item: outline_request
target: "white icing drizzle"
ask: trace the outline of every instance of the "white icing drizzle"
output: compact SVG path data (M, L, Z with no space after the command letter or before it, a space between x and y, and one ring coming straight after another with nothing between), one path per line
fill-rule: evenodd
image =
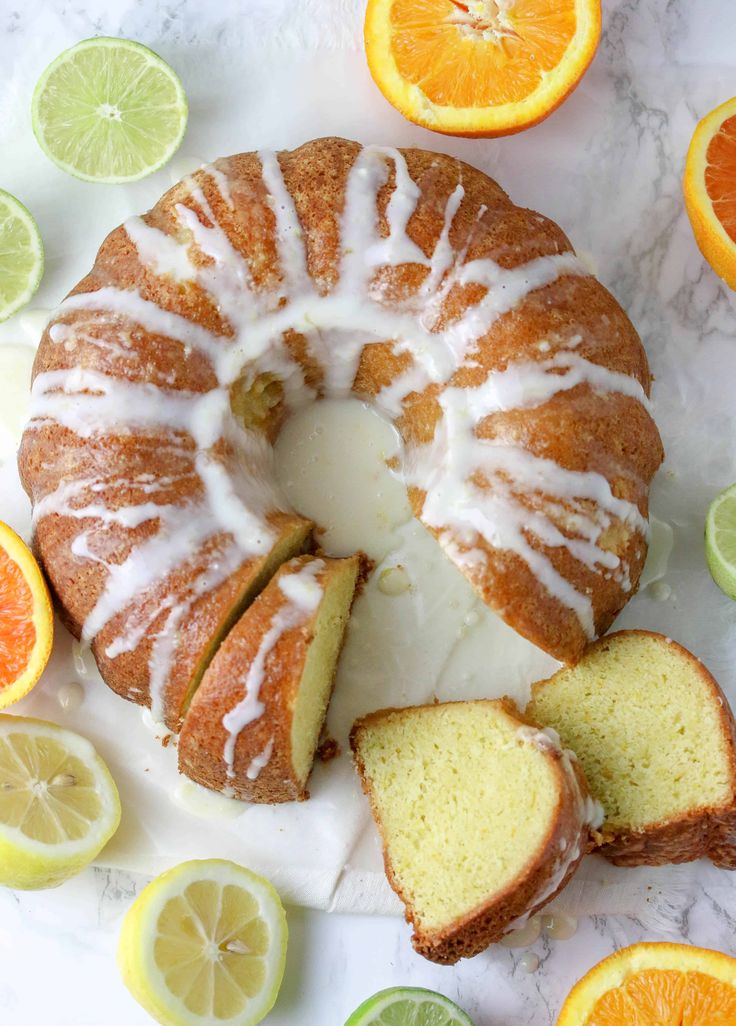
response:
M162 308L135 290L110 286L66 298L56 312L48 337L71 351L81 343L99 349L108 373L82 366L40 374L33 387L31 428L56 423L86 439L109 435L152 434L191 463L190 473L201 480L201 497L177 507L149 499L114 511L92 497L103 480L61 483L53 493L35 499L35 520L54 513L81 521L74 553L104 565L108 580L83 628L87 641L221 531L231 538L217 567L200 578L187 595L171 599L155 611L166 619L155 640L150 665L152 701L159 709L181 628L197 594L218 584L244 559L266 551L273 538L264 516L284 504L273 483L270 448L262 437L237 425L230 409L229 388L241 378L246 389L262 373L279 379L287 408L294 409L316 397L283 340L287 331L300 333L323 373L322 393L330 397L350 394L365 345L388 341L397 354L409 354L409 366L375 397L378 407L395 419L411 394L439 384L442 415L431 444L407 453L407 479L426 493L422 520L437 530L448 553L460 565L482 570L486 557L479 540L522 558L548 593L575 612L590 637L594 630L590 597L574 587L536 546L565 549L586 568L630 588L629 568L605 548L604 532L618 520L644 535L648 526L635 505L614 496L603 474L572 472L505 441L477 438L477 423L497 412L536 406L581 385L601 394L616 393L648 405L639 382L572 352L583 339L579 334L552 349L548 338L536 344L541 359L513 362L473 388L445 387L459 368L470 364L496 320L519 306L529 294L564 277L588 273L572 252L542 256L509 270L490 259L465 259L487 210L480 206L458 249L449 238L466 194L459 182L446 200L442 227L432 253L424 253L407 232L421 195L402 154L393 148L364 147L349 172L340 224L340 274L336 285L322 295L308 272L305 235L276 154L259 152L266 198L274 217L279 271L257 286L252 269L219 222L199 183L206 175L230 210L235 209L227 173L211 165L183 181L182 200L174 207L180 230L171 236L135 217L124 225L141 261L153 274L195 284L209 298L225 325L217 332ZM131 336L136 329L170 340L206 358L218 384L199 394L122 378L107 367L109 358L141 359ZM156 518L159 532L136 547L122 564L106 558L105 531L131 529ZM400 300L387 296L382 269L406 264L426 269L420 289ZM120 654L137 647L153 619L132 613L106 651ZM472 284L485 291L455 322L443 323L445 301L452 288ZM389 180L392 166L394 183L380 227L377 195ZM226 461L221 454L222 438L238 456ZM533 495L534 510L522 500Z
M266 745L262 752L253 758L246 772L246 776L248 780L253 781L257 780L261 772L269 764L273 751L275 739L271 738Z
M276 221L276 238L283 277L284 292L290 299L299 294L314 294L314 287L311 278L308 274L303 232L293 200L285 184L277 155L270 151L259 151L258 155L261 162L263 180Z
M553 866L553 870L542 891L533 896L533 906L529 912L510 923L507 928L507 935L524 927L539 909L553 897L562 885L571 869L584 852L590 838L590 832L600 829L605 817L603 807L586 792L584 793L574 766L577 761L575 754L561 746L559 735L551 728L538 728L526 724L515 731L519 741L544 750L552 750L558 754L561 768L572 792L574 811L579 827L578 835L572 844L560 843L559 856Z
M225 204L232 210L235 207L231 192L229 181L226 174L213 165L207 165L202 168L214 182Z
M195 273L186 248L175 239L156 228L147 224L141 217L135 216L128 219L124 224L127 235L136 248L142 263L159 275L169 275L179 282L193 280Z
M257 652L246 672L242 685L244 696L223 718L222 723L228 734L223 751L223 758L226 764L228 777L233 779L235 749L239 736L248 725L261 717L266 709L260 699L260 692L265 678L266 660L285 633L302 625L318 608L323 592L316 578L326 568L322 559L313 559L298 568L296 572L284 573L279 579L279 586L286 600L273 617L270 627L264 634Z

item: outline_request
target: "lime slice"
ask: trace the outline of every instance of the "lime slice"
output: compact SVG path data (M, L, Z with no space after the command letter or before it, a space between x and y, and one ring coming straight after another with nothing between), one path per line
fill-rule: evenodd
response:
M736 483L719 494L711 504L706 517L705 540L705 551L707 563L715 583L730 598L736 600Z
M186 97L178 76L157 54L141 44L123 39L96 37L81 42L59 55L46 69L37 83L32 102L32 120L34 133L43 150L62 169L84 180L111 183L135 181L161 168L179 147L185 131L188 111Z
M121 812L117 789L107 768L89 741L74 733L46 721L0 714L0 884L21 889L39 889L57 885L85 867L101 850L118 827Z
M472 1022L465 1012L444 996L428 990L416 988L397 987L379 992L364 1002L350 1017L344 1026L473 1026Z
M266 1016L275 1003L284 973L287 941L286 917L279 896L267 880L240 866L225 860L188 861L161 875L145 888L125 916L118 949L118 961L124 983L139 1003L163 1026L253 1026Z
M5 320L28 303L40 284L44 267L44 256L43 245L39 231L33 217L23 204L7 192L0 190L0 321Z

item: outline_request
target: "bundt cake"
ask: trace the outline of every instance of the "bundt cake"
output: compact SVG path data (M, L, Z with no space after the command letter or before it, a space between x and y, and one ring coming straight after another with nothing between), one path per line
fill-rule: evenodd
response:
M358 555L342 560L308 556L297 557L285 563L225 639L208 668L184 718L178 745L180 771L204 786L246 801L276 803L308 798L306 786L330 698L336 667L361 567Z
M565 884L590 846L590 831L602 820L602 812L590 798L583 774L571 756L559 748L555 738L524 722L513 703L506 699L467 701L379 711L356 722L350 735L354 757L383 842L385 867L391 885L406 906L406 919L414 925L413 946L424 957L445 965L476 954L504 935L515 921L545 905Z
M90 644L106 682L124 697L149 706L174 729L218 643L279 562L303 548L310 525L287 507L274 482L271 445L289 411L317 397L353 395L370 402L396 424L404 445L403 468L414 511L490 606L519 632L564 662L576 662L591 639L606 629L636 588L646 551L648 484L663 455L648 405L650 374L639 338L617 302L581 265L560 228L537 213L516 207L497 183L451 156L322 138L292 152L239 154L203 168L171 189L146 216L133 218L107 236L91 272L59 306L44 334L35 363L30 420L19 453L21 477L35 507L35 545L70 630Z
M617 632L595 643L574 668L563 669L547 680L535 684L527 713L536 722L551 726L577 754L594 795L602 802L605 814L600 852L617 864L630 866L685 862L707 856L722 867L736 869L736 727L726 699L713 677L696 657L672 640L648 631L632 630Z

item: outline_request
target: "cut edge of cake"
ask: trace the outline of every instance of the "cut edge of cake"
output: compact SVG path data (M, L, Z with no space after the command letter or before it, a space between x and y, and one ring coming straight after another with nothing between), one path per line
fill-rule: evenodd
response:
M626 629L598 640L575 667L565 667L548 679L535 683L526 713L534 721L547 724L559 733L564 744L575 749L594 793L606 811L598 852L617 865L629 866L683 863L706 856L722 868L736 869L736 724L727 700L716 680L699 659L678 643L656 632Z
M356 721L349 736L355 763L382 841L385 870L391 886L405 905L405 917L414 927L412 942L416 951L431 961L448 965L481 952L543 906L563 889L592 844L591 833L600 822L601 810L590 797L584 776L573 755L561 749L553 732L542 731L524 718L510 699L480 700L378 710ZM505 754L506 782L511 781L510 771L529 764L528 785L536 780L537 792L529 785L518 795L519 807L515 806L513 788L504 788L504 774L499 775L483 818L482 790L488 762ZM505 843L508 853L513 851L520 823L529 826L534 839L519 845L518 861L506 877L484 880L478 867ZM455 864L434 864L453 856L452 831L463 830L462 855ZM379 780L371 740L384 744L385 779ZM469 882L453 915L451 890L460 891L463 873ZM509 829L490 838L489 823L501 816ZM443 896L434 902L434 912L418 891L431 892L435 876L434 891ZM431 825L426 821L430 805L440 803ZM427 790L437 790L437 799L422 797ZM400 794L404 807L390 808ZM465 750L473 732L470 757ZM443 772L451 786L441 786ZM468 727L477 718L474 732Z
M202 596L201 606L193 606L192 615L200 621L208 616L203 607L211 605L208 639L204 646L186 663L181 684L177 687L179 667L175 661L164 696L164 720L169 729L178 730L210 664L235 625L286 562L311 548L312 523L296 514L284 518L275 542L267 553L244 564L225 583L225 587L231 587L235 578L238 589L235 601L221 607L217 602L216 592Z
M315 555L296 556L282 565L250 607L242 615L209 666L187 712L179 740L179 769L195 782L241 800L266 804L308 799L307 785L332 692L339 658L354 598L365 573L365 560L360 554L341 559ZM320 593L303 591L314 585ZM298 606L302 592L305 605Z

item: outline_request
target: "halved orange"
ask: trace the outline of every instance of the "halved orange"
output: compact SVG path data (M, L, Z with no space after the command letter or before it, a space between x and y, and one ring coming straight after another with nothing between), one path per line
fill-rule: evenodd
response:
M736 959L719 952L685 945L665 943L642 943L625 948L596 965L571 991L558 1018L557 1026L734 1026L736 1022Z
M700 121L693 136L687 155L684 178L684 194L686 207L697 243L703 255L713 269L731 288L736 289L736 96L718 107Z
M50 655L53 638L53 615L49 591L37 562L24 542L7 524L0 522L0 710L17 701L30 691L41 675Z
M411 121L444 134L470 136L499 136L517 132L536 124L552 112L574 89L594 56L601 32L601 0L368 0L365 21L365 45L370 72L387 100Z

